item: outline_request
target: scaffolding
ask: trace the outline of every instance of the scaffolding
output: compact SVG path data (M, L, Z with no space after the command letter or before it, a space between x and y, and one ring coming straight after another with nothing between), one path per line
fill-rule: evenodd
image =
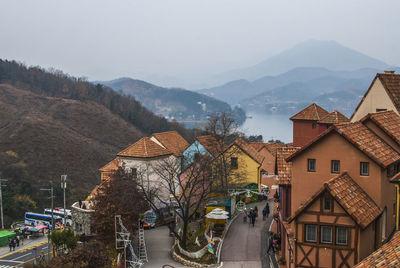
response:
M132 242L130 238L130 234L123 224L122 220L120 215L116 215L115 218L115 229L116 249L118 250L122 248L125 261L125 268L139 268L143 267L144 263L141 259L137 257L132 246ZM147 254L146 256L146 261L147 259ZM140 230L140 225L139 228ZM144 236L143 239L144 241Z

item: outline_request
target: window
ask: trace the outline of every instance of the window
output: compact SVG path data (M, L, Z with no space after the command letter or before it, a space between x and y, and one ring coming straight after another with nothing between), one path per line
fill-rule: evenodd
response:
M236 157L232 157L231 160L231 168L234 169L238 169L238 158Z
M194 155L194 161L198 162L199 160L200 162L200 153L196 152Z
M339 245L347 245L348 243L348 229L344 227L336 227L336 244Z
M331 163L331 173L340 173L340 160L332 160Z
M378 108L377 107L376 112L380 112L387 111L387 109L383 108Z
M321 226L321 243L332 243L332 227L330 226Z
M315 129L316 127L316 123L312 123L312 128Z
M305 224L305 231L306 239L305 237L306 242L316 242L317 240L317 226L315 225L311 225L307 224L306 226Z
M311 172L315 172L316 170L316 160L314 159L308 159L308 171Z
M360 162L360 175L367 176L369 175L369 162Z
M331 197L327 195L327 197L326 195L323 199L323 210L326 211L330 211L328 212L332 211L332 199Z
M137 169L135 168L131 168L131 173L133 178L136 179L137 177Z

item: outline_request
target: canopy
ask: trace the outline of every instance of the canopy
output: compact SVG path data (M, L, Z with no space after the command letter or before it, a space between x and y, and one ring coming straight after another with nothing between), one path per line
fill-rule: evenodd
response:
M16 235L16 233L15 232L11 232L7 230L3 230L1 231L0 232L0 246L3 246L8 244L8 239L11 238L15 237Z
M46 229L49 227L45 225L41 225L34 227L39 230Z
M230 213L224 210L219 208L216 208L214 209L209 213L222 214L228 215Z
M227 219L229 218L227 214L222 212L214 212L214 210L212 211L206 215L206 218L211 219Z

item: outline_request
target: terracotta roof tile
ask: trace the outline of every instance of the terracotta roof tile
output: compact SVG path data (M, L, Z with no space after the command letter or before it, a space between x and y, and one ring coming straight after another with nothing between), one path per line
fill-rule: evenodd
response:
M355 266L355 268L380 267L389 267L391 268L400 267L400 232L396 232L391 240L382 246Z
M385 142L377 136L370 130L360 122L356 122L352 123L341 124L335 125L337 132L343 136L359 149L369 156L371 158L384 167L386 167L396 161L400 160L400 155Z
M345 172L340 175L332 179L325 183L325 187L335 199L346 211L356 222L359 225L364 229L382 213L382 210L368 194L353 180L347 172Z
M204 136L200 136L195 139L200 143L200 144L204 146L205 149L215 157L216 156L221 152L225 150L228 146L221 141L218 141L217 138L211 135L208 135Z
M324 109L316 104L314 103L307 107L290 118L290 120L311 120L316 121L321 120L321 119L329 114L329 112Z
M287 146L288 147L283 147L277 148L277 163L278 181L279 179L278 184L291 184L292 168L292 163L290 162L286 162L285 158L297 151L301 147L297 147Z
M167 131L169 132L156 133L151 136L158 140L165 148L166 148L170 151L176 156L182 156L182 154L189 145L189 143L176 131Z
M144 137L132 145L128 147L116 155L119 156L131 157L144 158L148 158L173 154L171 151L161 146L155 142L153 141L148 137Z
M315 199L319 197L323 192L328 191L332 196L362 229L366 228L373 221L382 213L382 210L366 192L353 180L347 172L343 172L343 173L331 179L319 190L301 206L294 213L288 220L289 223L301 214L303 210L313 203Z
M393 111L384 111L386 112L381 112L369 114L360 121L365 122L366 120L370 120L372 121L376 124L388 135L398 143L400 144L400 116Z
M398 111L400 111L400 74L384 73L378 73L377 76L379 78L387 92L394 104Z
M318 123L325 124L333 124L349 122L350 120L344 115L338 111L334 110L336 111L334 111L323 117L318 122Z
M111 161L104 166L99 169L99 171L104 172L109 172L117 170L120 165L120 162L118 158L115 158L115 159Z

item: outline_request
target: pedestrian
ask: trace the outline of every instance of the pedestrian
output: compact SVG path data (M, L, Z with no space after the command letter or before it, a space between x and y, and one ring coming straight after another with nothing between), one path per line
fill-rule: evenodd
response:
M251 220L251 222L254 228L256 218L256 214L255 211L252 211Z
M249 222L249 226L252 222L252 218L254 213L253 208L251 208L248 214Z
M263 221L265 221L267 216L267 210L265 206L262 212L263 217Z
M10 251L11 253L12 249L12 244L11 239L8 239L8 243Z
M258 208L256 205L254 209L255 214L255 218L259 217L258 216Z
M247 221L248 214L246 209L245 208L243 212L244 214L243 219L243 223L246 223Z
M17 236L16 239L16 246L19 247L20 239L19 241L19 236Z
M274 240L271 234L270 235L268 241L269 246L268 248L267 253L268 255L271 249L273 254L275 251L274 244Z
M268 219L270 212L269 204L267 203L265 208L266 210L267 215L266 215Z
M14 239L12 239L11 242L13 251L15 251L16 243Z

